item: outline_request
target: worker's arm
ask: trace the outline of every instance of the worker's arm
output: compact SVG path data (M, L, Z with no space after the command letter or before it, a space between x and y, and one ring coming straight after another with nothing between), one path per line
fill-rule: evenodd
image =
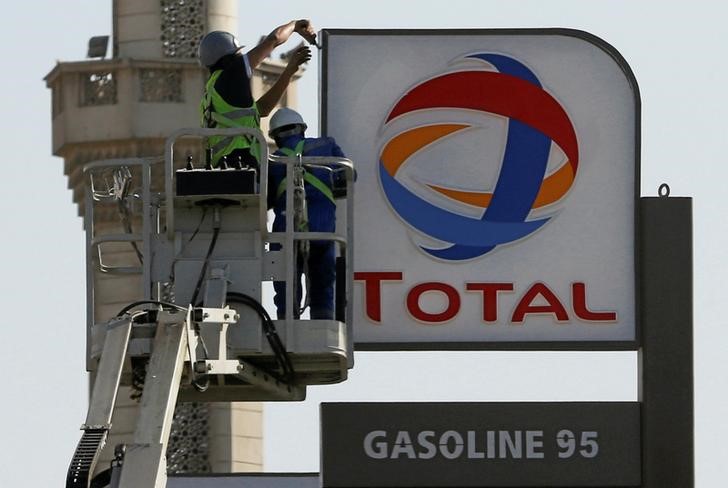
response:
M298 70L300 66L311 59L311 50L307 47L301 47L292 55L286 67L272 87L262 96L257 101L257 106L260 116L264 117L269 115L281 98L289 84L293 76Z
M333 184L335 188L345 190L347 185L344 171L341 166L332 163L331 167L333 171ZM331 145L331 156L342 158L347 158L343 151L333 138L329 138ZM353 177L355 182L357 179L357 174L356 169L353 169Z
M340 147L333 138L330 138L332 147L331 150L331 155L335 157L346 158L346 155L345 155Z
M291 21L274 29L269 35L264 38L262 42L252 49L247 54L251 68L254 69L265 59L269 56L276 47L286 42L295 31L311 44L315 43L316 37L314 29L309 20L303 19L301 20Z

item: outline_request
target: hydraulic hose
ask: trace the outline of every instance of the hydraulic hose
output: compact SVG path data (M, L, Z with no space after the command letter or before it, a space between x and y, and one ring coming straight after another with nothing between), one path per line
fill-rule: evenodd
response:
M268 313L262 305L252 297L243 293L233 292L228 292L227 295L228 300L241 303L253 309L260 317L262 322L263 331L274 354L277 363L281 371L281 378L287 382L292 382L295 372L288 353L279 336L275 328L273 321Z

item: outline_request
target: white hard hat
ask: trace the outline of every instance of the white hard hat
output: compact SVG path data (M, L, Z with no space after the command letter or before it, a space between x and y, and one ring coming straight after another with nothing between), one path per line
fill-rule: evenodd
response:
M269 136L273 137L275 132L280 128L293 125L301 125L304 131L306 130L307 126L300 114L294 110L289 108L281 108L275 112L275 114L271 117L269 127Z
M211 67L226 55L233 54L243 48L233 34L223 31L214 31L205 35L199 44L198 53L199 60L201 65L207 67Z

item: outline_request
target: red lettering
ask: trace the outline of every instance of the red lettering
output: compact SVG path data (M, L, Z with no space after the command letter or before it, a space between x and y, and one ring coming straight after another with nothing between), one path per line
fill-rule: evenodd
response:
M416 285L407 292L405 303L407 310L413 318L424 323L435 324L447 322L457 317L460 312L462 301L459 291L450 284L432 281ZM558 296L544 282L535 282L519 299L513 311L510 322L514 324L522 324L529 314L543 314L550 315L558 322L570 322L569 314ZM404 272L391 271L389 272L354 272L354 280L364 283L364 311L367 318L378 325L382 320L382 290L384 282L403 282ZM466 291L480 293L482 300L482 321L489 324L497 323L499 319L498 308L502 293L515 291L515 283L499 282L466 282L465 287ZM590 322L615 323L619 317L616 311L602 310L591 310L587 303L586 282L573 282L571 286L571 302L573 313L572 318ZM421 305L421 296L429 292L441 293L447 301L442 310L434 313L424 310Z
M354 272L354 281L364 281L365 285L364 290L365 315L371 320L378 323L381 323L381 283L384 281L403 281L403 272Z
M434 282L430 282L417 285L411 289L407 296L406 304L411 315L419 321L434 323L445 322L455 317L459 312L461 303L459 294L456 289L451 286L444 283ZM440 292L446 295L448 302L447 307L441 313L429 313L422 310L419 303L420 295L432 291Z
M617 319L617 313L612 311L598 312L590 311L587 306L586 299L586 287L585 283L578 282L572 284L572 301L574 312L580 319L587 321L602 321L615 322Z
M543 283L535 283L523 296L514 310L511 321L515 323L522 323L527 314L542 314L546 313L554 315L557 321L564 322L569 320L567 312L555 294ZM546 305L531 305L539 294L548 304Z
M466 283L466 290L471 291L479 291L482 293L483 303L483 316L482 320L486 322L496 322L498 317L498 311L497 304L498 292L503 291L513 291L515 286L511 283Z

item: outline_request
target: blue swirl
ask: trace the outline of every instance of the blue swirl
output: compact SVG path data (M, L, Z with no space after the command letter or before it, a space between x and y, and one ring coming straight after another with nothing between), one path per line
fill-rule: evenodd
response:
M517 120L509 119L506 145L502 168L489 205L480 220L460 216L423 202L400 185L382 170L382 184L395 209L403 219L425 234L453 245L440 249L421 247L423 251L435 257L448 260L465 260L481 256L493 250L497 245L517 240L535 231L550 219L526 221L544 178L552 141L541 132ZM468 56L491 64L501 73L522 79L541 88L541 84L534 73L521 63L507 56L487 53L481 53Z
M425 201L408 190L387 172L383 165L380 165L380 176L383 189L394 209L400 216L404 220L417 230L436 239L446 242L456 242L460 245L481 249L485 246L494 246L519 239L535 231L547 222L549 218L525 222L498 222L472 218L453 213L438 207Z

